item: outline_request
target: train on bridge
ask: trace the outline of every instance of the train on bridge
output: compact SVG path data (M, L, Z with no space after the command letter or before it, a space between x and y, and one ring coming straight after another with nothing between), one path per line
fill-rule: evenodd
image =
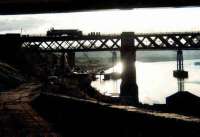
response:
M74 37L78 36L76 37L81 36L83 35L82 32L82 31L75 29L62 29L64 30L59 29L61 30L52 28L49 30L48 30L46 35L49 36L57 37L64 36L76 36Z

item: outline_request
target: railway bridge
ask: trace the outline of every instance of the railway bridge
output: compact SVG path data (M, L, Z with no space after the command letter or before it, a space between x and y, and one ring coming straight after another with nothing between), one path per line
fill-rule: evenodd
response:
M78 52L104 51L120 51L121 55L121 59L123 64L122 81L121 86L120 97L125 100L132 100L132 102L136 104L139 102L138 97L138 87L136 81L136 69L135 65L136 57L136 51L141 50L174 50L178 51L183 50L196 50L200 49L200 32L175 33L155 33L141 34L137 34L133 32L122 32L121 35L93 35L71 36L58 36L60 37L52 36L40 36L18 35L13 35L9 34L1 36L0 35L0 39L2 39L8 43L18 43L20 46L20 48L24 48L28 50L33 50L34 49L41 52L54 52L67 53L70 64L69 65L73 67L75 60L75 53Z

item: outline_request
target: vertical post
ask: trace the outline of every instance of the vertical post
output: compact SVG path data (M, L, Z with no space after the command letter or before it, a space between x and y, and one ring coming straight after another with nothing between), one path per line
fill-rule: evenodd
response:
M177 79L178 85L178 91L184 91L184 79L187 78L188 78L188 72L186 71L184 71L183 58L183 53L181 49L178 49L177 54L177 71L176 69L173 73L174 77L178 78Z
M69 74L67 73L71 73L71 68L69 66L66 56L65 52L63 52L61 56L60 61L61 73L63 76Z
M134 104L138 104L139 103L138 94L138 87L136 81L136 69L135 65L136 57L136 51L134 47L134 33L132 32L123 32L121 35L121 57L123 68L122 76L122 80L120 88L120 97L122 100L122 102Z
M67 52L67 60L69 65L71 69L73 69L75 65L75 52Z

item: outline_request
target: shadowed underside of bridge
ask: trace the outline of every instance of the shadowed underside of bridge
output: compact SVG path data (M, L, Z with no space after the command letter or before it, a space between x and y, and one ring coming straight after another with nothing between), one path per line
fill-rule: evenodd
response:
M192 6L198 6L200 5L200 1L198 0L104 0L53 0L1 0L0 3L0 14L26 14L39 13L60 12L67 12L80 11L89 10L110 9L122 9L150 7L171 7Z
M106 51L121 50L121 42L122 36L120 35L104 35L100 36L84 36L72 37L68 36L62 37L58 37L36 36L21 36L20 38L22 43L22 47L29 49L36 49L41 51L42 52L72 52L93 51ZM133 41L134 45L131 47L135 50L175 50L179 49L190 50L198 50L200 47L200 33L171 33L166 34L136 34L132 37L129 39Z

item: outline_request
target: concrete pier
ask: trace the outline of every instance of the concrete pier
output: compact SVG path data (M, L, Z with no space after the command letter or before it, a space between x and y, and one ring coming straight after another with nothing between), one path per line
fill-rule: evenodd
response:
M123 67L122 78L122 80L120 88L120 95L122 102L123 103L139 104L138 93L138 87L136 81L136 69L135 65L136 55L136 50L134 50L134 33L132 32L123 32L121 35L121 59Z

